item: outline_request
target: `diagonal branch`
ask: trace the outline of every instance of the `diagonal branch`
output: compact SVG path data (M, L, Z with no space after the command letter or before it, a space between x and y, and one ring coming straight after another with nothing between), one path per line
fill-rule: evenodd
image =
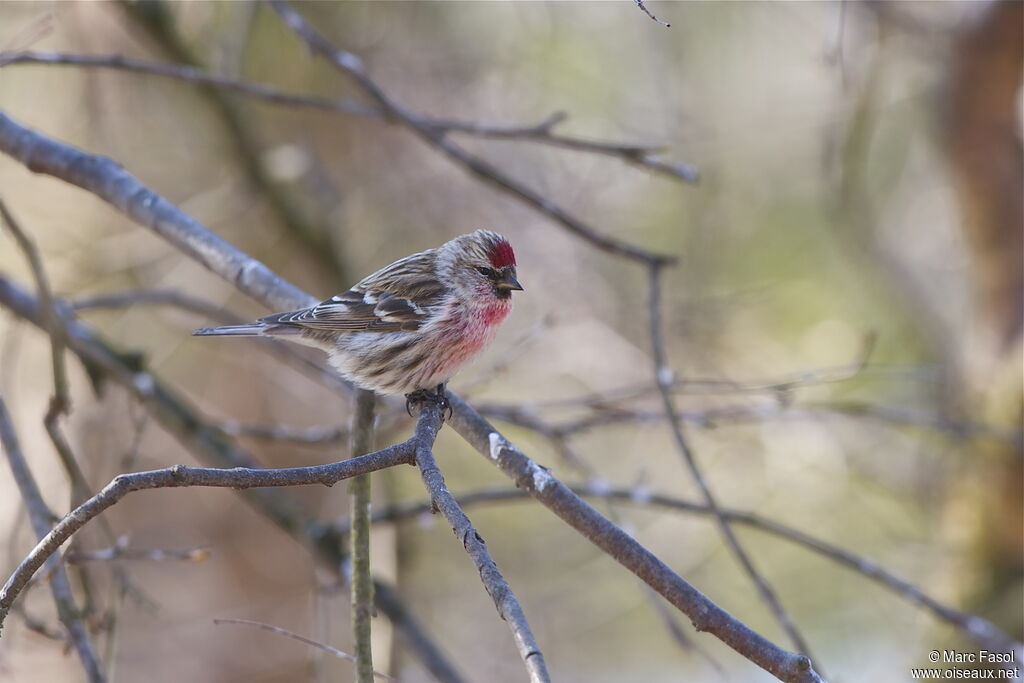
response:
M449 392L454 411L453 427L472 445L516 481L529 488L543 504L650 585L693 620L699 630L707 630L754 663L784 680L802 683L820 681L806 657L787 652L754 631L715 604L670 569L664 563L520 452L510 448L497 448L498 457L492 457L491 434L502 439L495 429L465 402ZM0 113L0 149L36 171L48 173L91 191L154 231L247 294L273 308L282 309L314 304L316 300L217 236L146 187L110 160L92 156L33 132ZM297 519L293 516L270 515L290 531ZM0 303L6 293L12 299L11 286L0 278ZM146 375L145 387L154 380L151 375ZM134 386L130 373L126 385Z
M147 227L174 244L188 256L233 283L241 291L279 310L315 305L318 301L207 229L168 201L145 186L111 159L82 152L76 148L58 143L18 124L0 111L0 150L20 161L32 171L55 176L92 193L108 202L140 224Z
M489 554L484 541L447 487L432 452L434 441L441 426L443 409L440 404L429 402L424 404L417 420L415 435L417 445L415 457L424 483L430 495L433 508L443 514L476 566L486 590L493 600L499 614L508 625L513 635L519 653L526 667L531 683L551 683L542 652L536 641L519 601Z
M54 557L49 563L51 568L50 585L59 616L78 655L90 683L104 683L106 677L74 600L70 583L64 567L59 558ZM43 499L37 484L20 449L11 418L0 396L0 439L13 475L27 509L32 527L37 537L42 539L50 532L53 515ZM0 598L0 626L10 607L10 603ZM33 571L41 566L47 558L42 558ZM28 582L30 575L25 577L22 587Z
M661 292L661 267L652 264L649 271L649 322L656 381L664 410L676 445L706 504L713 512L723 538L744 571L751 579L761 597L798 650L812 659L808 645L791 617L782 605L773 589L756 568L751 559L739 542L727 519L721 512L716 499L702 472L687 438L684 433L680 415L675 406L672 391L672 371L668 364L662 329L660 304Z
M356 55L337 48L321 35L294 9L280 0L270 0L271 4L289 27L316 53L320 54L339 70L351 77L368 96L375 101L386 115L402 124L431 146L472 174L531 206L569 231L601 250L646 264L670 264L676 262L674 257L648 251L613 237L603 234L557 205L550 199L529 188L488 162L470 153L450 140L443 132L432 127L428 119L403 107L393 100L367 72L362 62Z
M635 0L636 5L651 19L655 22L667 28L672 25L659 19L647 8L643 0Z
M340 659L355 663L357 659L341 650L293 632L276 626L260 622L242 619L219 618L213 620L214 625L227 624L246 625L279 634L328 653ZM371 675L386 680L398 680L390 676L374 671Z
M253 194L262 200L285 229L292 234L315 247L311 252L312 258L335 277L335 283L348 285L346 257L334 242L324 214L316 216L310 214L297 199L292 189L271 174L261 158L262 141L256 129L243 113L238 104L221 89L211 85L201 86L201 93L209 104L209 108L223 128L227 150L234 156L237 164ZM189 43L180 34L171 4L162 0L153 0L145 2L130 2L126 0L118 4L125 15L151 42L159 50L176 62L198 68L202 66ZM239 48L244 50L245 38Z
M628 569L690 618L696 630L710 633L751 661L783 681L806 683L820 683L821 679L806 656L785 651L750 628L713 602L620 528L612 523L549 472L512 445L483 418L457 396L448 394L455 411L451 426L469 443L523 489L598 547Z

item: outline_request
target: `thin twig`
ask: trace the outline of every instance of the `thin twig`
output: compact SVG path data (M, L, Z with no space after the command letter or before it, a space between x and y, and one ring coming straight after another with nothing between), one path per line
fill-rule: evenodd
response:
M4 203L0 200L0 214L30 266L45 314L46 328L49 334L53 385L54 389L42 420L44 427L70 483L70 506L74 507L91 495L91 488L61 427L61 418L69 414L71 407L70 391L65 359L65 346L55 298L39 249ZM93 583L89 568L77 567L75 571L83 597L81 616L88 619L95 610ZM108 539L113 540L114 535L104 519L103 530Z
M195 67L140 60L117 55L89 55L50 51L0 52L0 66L23 64L68 65L86 68L108 68L159 76L210 86L283 106L310 108L366 118L390 124L398 123L381 108L344 98L331 98L289 93L266 84L234 79L209 73ZM663 151L659 146L599 141L556 133L553 128L567 119L565 112L556 112L539 123L530 125L505 125L449 119L423 117L424 124L440 133L450 132L497 140L523 140L575 151L598 154L618 158L631 165L689 183L699 182L699 170L691 164L664 160L657 156Z
M544 333L548 331L551 326L551 316L544 316L516 339L512 340L507 349L500 355L487 367L479 371L470 379L460 381L460 389L463 396L470 396L472 392L491 381L496 377L508 371L509 367Z
M367 72L362 62L356 55L337 48L321 35L294 9L280 0L270 0L271 4L284 21L313 51L327 59L333 66L353 79L368 96L373 99L387 116L401 123L424 141L472 174L524 202L566 229L601 250L646 264L669 264L675 262L675 257L655 253L601 233L583 221L570 214L550 199L524 185L490 163L473 155L450 140L443 132L431 127L429 120L397 104Z
M89 488L85 477L60 429L59 420L70 408L70 402L63 342L52 290L38 248L15 218L4 202L0 199L0 215L29 264L45 313L46 326L50 339L52 378L54 390L43 420L46 431L70 480L72 496L72 505L76 505L89 495Z
M655 378L662 403L676 446L708 507L713 511L723 539L745 572L753 582L759 594L798 650L809 658L813 667L814 662L805 639L769 584L756 568L748 554L740 544L727 519L721 514L717 501L698 464L694 453L684 433L681 419L675 405L671 389L673 374L667 360L661 321L661 267L653 264L649 270L648 288L649 293L648 310Z
M214 320L224 325L240 324L248 321L230 310L214 304L201 298L173 289L149 289L143 288L79 297L69 303L74 311L88 311L126 308L137 305L170 306ZM297 368L314 378L334 387L349 391L351 387L325 363L315 360L304 354L295 345L270 338L263 337L252 340L258 345L293 367Z
M59 616L77 653L90 683L103 683L106 679L100 661L90 640L88 632L75 604L73 593L65 569L55 556L48 564L50 586ZM14 478L28 512L30 521L37 538L42 539L49 534L54 516L43 499L37 484L21 451L11 418L2 397L0 397L0 439ZM11 604L0 598L0 628ZM47 558L43 558L32 572L39 568Z
M672 26L670 24L658 19L646 6L643 0L635 0L636 5L651 19L657 23L667 28Z
M321 426L315 426L304 428L293 427L277 423L266 424L252 423L244 423L237 420L224 420L218 425L226 434L264 440L293 442L308 445L320 445L329 446L338 444L348 439L350 435L350 429L343 427Z
M202 562L209 558L211 553L208 548L201 547L178 550L172 550L156 548L152 549L129 548L129 537L125 535L120 537L114 545L108 547L89 550L72 549L63 554L63 560L69 564L80 564L88 562L108 562L120 560L167 561Z
M158 488L193 487L217 487L239 489L320 484L328 486L357 475L401 464L412 463L416 444L411 440L373 453L340 462L308 467L265 469L239 468L226 469L188 467L181 465L155 470L118 475L97 494L69 513L46 533L42 534L39 542L13 573L0 592L0 626L17 596L35 573L54 552L75 533L102 512L118 502L126 495L135 491Z
M101 310L127 308L137 305L153 305L172 306L227 325L247 323L247 320L227 308L221 307L206 300L175 289L147 289L143 288L97 294L77 297L69 302L72 309L78 311Z
M1001 428L983 423L957 420L898 407L846 401L840 402L816 401L794 405L779 401L763 401L749 404L724 405L700 410L677 410L677 417L684 423L704 428L714 428L722 424L778 419L797 420L818 420L829 417L838 417L874 420L898 427L912 427L930 430L958 439L971 440L991 440L1014 444L1024 443L1024 431ZM483 415L535 431L554 441L561 440L598 428L614 427L624 423L639 424L663 422L668 418L663 410L644 409L596 404L589 406L589 412L579 417L555 421L543 418L537 404L481 403L475 407ZM313 435L328 428L314 428Z
M449 523L454 533L476 566L486 590L493 600L498 613L510 628L518 651L526 667L531 683L551 683L542 652L533 634L520 603L488 552L484 541L447 488L443 476L433 456L432 447L442 423L443 408L439 404L428 402L422 405L416 426L415 437L417 444L415 457L424 483L429 493L433 508L441 512Z
M54 296L38 249L12 214L4 201L0 199L0 215L28 262L39 293L39 299L46 313L46 327L51 337L51 356L53 373L54 397L67 403L67 391L66 368L63 353L63 343L59 330L58 314L54 306Z
M16 613L20 618L25 627L31 631L50 640L67 643L67 631L64 629L52 627L43 620L36 617L29 613L25 608L24 604L19 602L14 605L12 612Z
M806 370L779 377L749 382L740 382L728 379L700 377L673 377L671 383L673 394L752 394L765 393L777 395L784 395L794 390L834 383L838 383L861 377L866 371L875 367L868 365L876 340L875 333L868 333L864 337L859 354L849 363ZM538 401L531 404L541 408L556 408L589 407L611 405L658 395L660 391L658 382L643 382L574 397Z
M251 626L282 635L310 646L314 647L346 661L357 663L357 658L331 646L282 628L261 622L241 619L218 618L213 620L213 624L234 624ZM398 680L393 677L373 670L371 677L375 676L387 680Z
M147 371L140 357L117 352L84 323L71 319L62 319L67 346L97 378L114 382L126 389L153 418L161 426L199 459L212 466L225 468L254 466L255 461L250 454L229 439L185 400L161 382L158 377ZM346 546L341 536L304 512L302 507L283 490L251 489L240 492L243 498L277 526L314 552L328 570L336 574L346 558ZM389 618L404 642L435 678L445 683L460 683L465 680L394 590L387 583L377 580L374 586L375 602L379 610ZM45 323L40 305L31 295L0 275L0 305L15 315L45 330Z
M374 675L372 654L371 627L373 591L370 556L370 524L371 482L369 473L352 478L349 484L351 517L350 550L352 568L351 591L351 615L356 663L356 680L360 683L371 683ZM373 438L375 397L373 392L361 389L356 391L351 432L351 457L355 458L373 449Z
M215 116L221 124L228 151L235 157L238 169L242 172L254 196L264 201L272 213L290 234L315 246L310 255L328 272L336 276L336 286L347 286L350 282L344 255L333 242L331 229L326 220L328 211L310 212L296 196L293 188L274 177L262 157L265 141L243 113L242 108L223 90L212 85L203 85L201 90ZM160 0L151 2L122 2L118 4L128 18L158 48L164 52L174 61L196 67L203 67L190 41L183 38L178 29L179 23L169 3ZM237 63L230 67L237 73L241 64Z
M990 621L943 604L910 582L897 576L874 561L792 527L749 511L719 507L720 512L731 522L749 527L795 544L844 566L930 612L937 618L959 629L976 641L978 645L991 651L1022 652L1023 644L1014 640ZM707 505L655 493L643 487L619 488L572 486L571 490L581 497L600 500L610 500L640 507L649 507L710 516L715 514ZM463 508L492 503L531 500L529 491L505 488L494 488L475 491L456 497ZM371 518L373 523L388 523L418 518L433 511L430 503L397 503L376 511ZM347 533L347 524L341 523L338 528L340 533Z

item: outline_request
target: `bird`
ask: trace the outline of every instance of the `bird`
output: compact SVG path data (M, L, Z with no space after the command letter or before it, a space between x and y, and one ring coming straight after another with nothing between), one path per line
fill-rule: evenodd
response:
M450 411L445 388L449 379L490 344L512 308L512 292L524 290L518 280L515 255L509 240L494 232L482 229L457 237L436 248L412 254L379 269L345 291L308 308L269 315L249 324L196 329L193 336L260 336L284 339L327 351L331 367L356 386L382 394L405 394L408 408L417 401L434 400Z

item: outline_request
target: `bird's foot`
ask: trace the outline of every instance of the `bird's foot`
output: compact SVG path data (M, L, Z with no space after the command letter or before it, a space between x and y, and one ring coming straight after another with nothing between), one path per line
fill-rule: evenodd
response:
M412 417L412 406L425 402L431 402L436 404L441 408L442 414L442 420L449 419L453 416L453 409L447 396L445 384L439 384L433 392L427 389L420 389L405 395L407 413Z

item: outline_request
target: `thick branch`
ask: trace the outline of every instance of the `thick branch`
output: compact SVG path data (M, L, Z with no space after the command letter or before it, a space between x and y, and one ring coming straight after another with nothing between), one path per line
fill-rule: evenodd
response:
M527 669L531 683L549 683L550 679L542 653L536 641L519 601L489 554L484 541L448 489L432 452L434 441L442 423L443 408L437 403L424 403L417 421L415 436L417 444L415 457L424 483L431 497L432 507L443 514L476 566L486 590L493 600L499 615L506 621L512 633L519 653Z
M636 575L690 618L696 630L711 633L748 659L784 681L811 683L821 681L807 657L785 651L748 627L710 600L634 539L612 523L543 468L509 443L483 418L457 396L449 394L454 410L451 426L475 448L531 495L602 550Z
M211 270L234 283L240 291L281 310L313 305L316 300L208 230L168 201L145 186L115 162L105 157L89 154L68 145L61 144L20 125L0 111L0 150L21 162L32 171L54 176L85 189L111 204L137 222L146 226L175 245L186 254Z

